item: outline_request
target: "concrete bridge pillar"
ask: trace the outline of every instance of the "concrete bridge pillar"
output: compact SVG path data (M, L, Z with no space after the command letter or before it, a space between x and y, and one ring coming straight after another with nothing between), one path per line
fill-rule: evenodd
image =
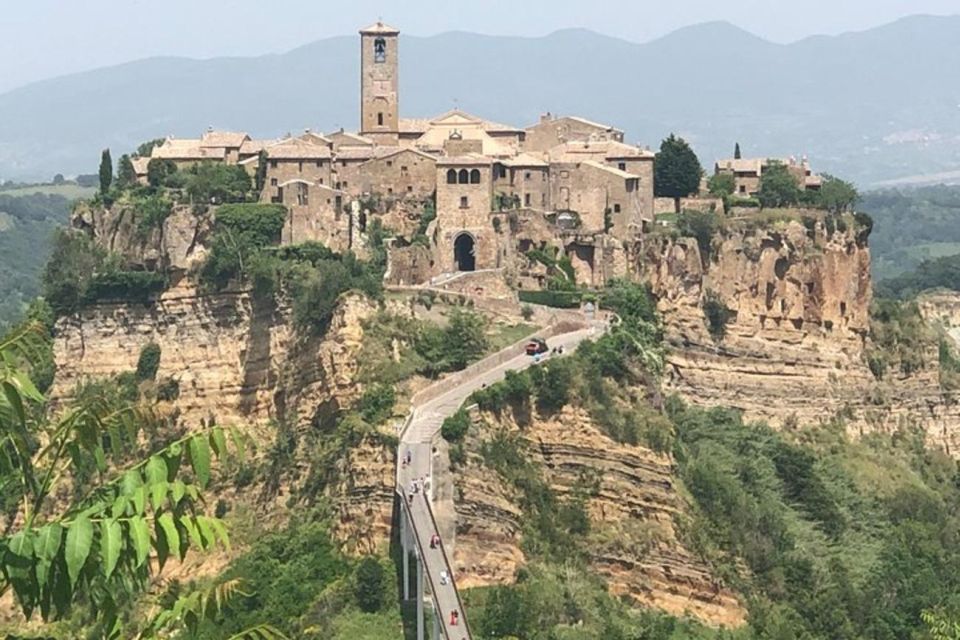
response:
M416 604L417 630L417 640L425 640L425 627L424 610L424 591L423 560L418 552L416 560L417 570Z

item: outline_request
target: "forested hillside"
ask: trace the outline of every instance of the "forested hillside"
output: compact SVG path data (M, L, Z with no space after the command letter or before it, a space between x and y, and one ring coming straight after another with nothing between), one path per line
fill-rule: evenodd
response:
M960 186L947 186L942 185L911 189L891 189L864 192L858 209L868 212L875 221L871 237L872 270L875 279L881 281L917 267L924 260L960 253Z
M14 196L0 193L0 332L20 318L29 302L40 293L40 275L51 251L53 230L67 223L71 204L66 197L39 193Z

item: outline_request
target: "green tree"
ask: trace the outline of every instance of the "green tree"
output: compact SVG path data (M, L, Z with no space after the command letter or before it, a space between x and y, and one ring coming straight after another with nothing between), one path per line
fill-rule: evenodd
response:
M162 138L158 138L140 144L137 148L135 155L140 158L144 158L151 157L154 148L162 145L166 140Z
M757 197L763 207L784 207L796 205L799 201L802 193L796 177L790 171L788 167L781 162L770 161L764 168L760 181L760 187Z
M816 198L820 206L835 214L839 214L852 209L859 200L859 193L853 184L828 174L824 174L821 188Z
M660 149L655 158L654 173L654 188L656 197L670 197L675 199L675 208L679 213L679 199L690 195L698 191L703 170L694 152L687 142L683 139L672 134L662 142Z
M136 172L131 159L129 155L125 154L121 156L118 162L116 185L119 189L126 189L135 186L137 182Z
M149 421L149 414L96 397L66 408L52 423L41 409L44 399L19 363L30 360L37 328L28 326L0 343L0 447L0 475L19 497L20 507L0 540L4 553L0 560L0 588L13 590L19 608L27 619L38 610L43 622L66 618L78 602L89 608L105 638L125 637L118 607L146 587L155 567L161 571L169 557L183 559L190 549L208 549L219 544L229 545L223 522L203 514L202 493L210 480L212 457L228 456L228 433L219 428L191 435L153 452L146 461L130 464L131 455L136 455L141 427ZM192 478L179 472L190 466ZM99 474L96 481L89 480L94 470Z
M470 426L470 417L466 410L462 408L455 413L444 420L441 427L441 434L443 438L449 442L454 443L462 441Z
M355 572L354 587L354 593L357 605L362 611L369 613L375 613L381 610L385 604L386 596L386 580L383 566L375 556L365 556L359 563Z
M177 173L177 167L175 163L169 159L153 158L148 162L147 169L147 181L149 185L155 189L165 185L170 177Z
M204 162L191 168L188 174L186 184L186 190L193 202L207 204L238 203L243 202L247 199L252 186L250 176L242 166L219 163Z
M268 163L268 155L265 150L261 150L258 155L258 161L255 176L255 188L257 193L261 193L266 183Z
M109 149L103 149L101 157L101 161L99 169L99 183L100 193L105 196L109 193L113 180L113 165Z
M739 142L735 143L734 155L734 159L741 159L741 151L739 143L737 143Z
M715 174L708 179L708 189L711 194L717 197L726 198L732 196L735 190L735 178L733 174L728 172L723 172Z

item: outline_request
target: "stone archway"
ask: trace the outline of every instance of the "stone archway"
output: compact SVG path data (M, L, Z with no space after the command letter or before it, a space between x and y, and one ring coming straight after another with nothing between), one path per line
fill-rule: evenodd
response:
M475 239L468 233L462 232L455 238L454 245L454 260L457 271L475 271Z

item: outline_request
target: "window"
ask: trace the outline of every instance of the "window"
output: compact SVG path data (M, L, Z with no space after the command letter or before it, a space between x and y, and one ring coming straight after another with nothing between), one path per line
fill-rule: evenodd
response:
M413 189L412 185L408 185L407 188L406 187L408 193L412 193Z
M406 174L408 171L408 167L404 165L401 165L400 169L402 174Z
M746 186L744 185L739 185L739 193L741 194L745 194L746 192Z
M469 181L469 172L465 169L461 169L458 174L458 183L463 184L467 184Z
M392 160L387 160L386 162L386 166L391 168L393 163Z
M317 160L316 163L316 165L318 168L323 166L323 161L321 160Z
M308 186L303 184L298 185L297 198L297 203L301 206L305 206L309 204L308 197Z
M467 196L461 196L460 201L460 208L467 208L469 207L468 198Z
M271 186L276 186L278 185L278 181L277 178L273 177L275 178L271 178L270 182Z
M479 169L473 169L470 173L470 184L479 184L481 180L481 175Z
M383 114L382 112L378 112L377 117L377 122L378 126L383 126L384 124L384 119Z
M342 167L346 167L347 165L347 161L345 160L341 160L341 165Z
M622 171L626 171L627 166L625 162L619 162L618 165L618 169Z
M319 184L322 185L324 184L324 179L322 178L319 179Z
M525 172L524 177L525 180L530 180L532 175L531 172L527 171L529 172Z
M528 207L531 206L531 195L530 193L526 193L524 197L524 205Z
M377 38L374 42L374 61L377 63L382 63L386 61L386 43L385 39L381 37L382 38Z
M393 194L393 190L392 187L388 187L388 195L392 195Z
M547 202L547 198L545 193L541 193L541 205L542 207L546 207Z
M342 185L345 190L348 186L348 182L347 181L343 181Z
M270 160L270 167L273 168L277 168L278 164L277 160Z
M457 172L453 169L449 169L447 172L447 178L446 180L447 184L457 184Z
M299 161L298 164L298 170L301 174L303 171L303 161Z
M507 170L505 166L503 165L498 165L498 177L501 178L506 178L507 176Z
M621 205L619 204L614 204L614 205L613 209L614 213L620 213L621 211Z

